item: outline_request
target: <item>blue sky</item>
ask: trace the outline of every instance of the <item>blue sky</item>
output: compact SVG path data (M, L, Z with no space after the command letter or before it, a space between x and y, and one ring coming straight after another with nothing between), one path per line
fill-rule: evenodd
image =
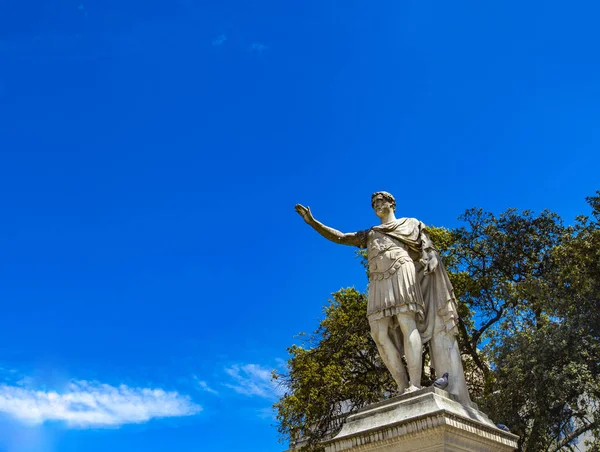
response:
M280 451L270 407L278 395L268 380L269 370L281 366L297 332L314 330L329 294L344 286L366 287L365 275L351 248L335 247L311 231L293 211L297 201L311 206L316 218L346 232L365 228L377 222L370 208L370 193L381 189L397 194L398 215L416 217L431 225L455 227L463 210L475 205L498 213L509 207L555 210L568 221L587 210L585 199L600 188L600 64L597 2L553 2L311 1L92 1L35 0L0 4L0 289L0 451L261 451Z

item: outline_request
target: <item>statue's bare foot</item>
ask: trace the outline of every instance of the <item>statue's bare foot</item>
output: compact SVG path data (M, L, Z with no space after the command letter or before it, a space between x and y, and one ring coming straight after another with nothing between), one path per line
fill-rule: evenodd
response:
M414 385L410 385L406 390L405 392L408 393L420 390L420 388Z

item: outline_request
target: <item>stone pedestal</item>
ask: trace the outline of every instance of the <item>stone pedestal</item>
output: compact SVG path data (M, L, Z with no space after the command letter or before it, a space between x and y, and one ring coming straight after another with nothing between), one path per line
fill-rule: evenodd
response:
M475 405L465 406L458 402L446 391L431 387L368 406L348 417L338 435L323 443L327 452L356 451L398 452L439 451L489 451L508 452L516 449L518 437L497 428L484 413L480 412Z

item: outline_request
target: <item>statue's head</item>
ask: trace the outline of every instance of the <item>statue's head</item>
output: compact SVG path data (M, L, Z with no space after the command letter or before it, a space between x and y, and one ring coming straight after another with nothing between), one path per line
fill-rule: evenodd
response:
M378 217L385 216L390 209L393 213L395 211L396 203L395 199L390 193L383 191L373 193L372 198L372 206L375 212Z

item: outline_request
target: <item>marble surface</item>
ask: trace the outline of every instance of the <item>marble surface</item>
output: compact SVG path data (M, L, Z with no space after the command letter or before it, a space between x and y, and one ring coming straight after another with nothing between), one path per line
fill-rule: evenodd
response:
M348 417L341 430L335 437L323 443L327 452L356 451L376 451L380 452L405 451L491 451L506 452L516 450L518 437L495 427L491 420L473 404L465 405L449 393L443 390L431 387L399 396L364 408Z

